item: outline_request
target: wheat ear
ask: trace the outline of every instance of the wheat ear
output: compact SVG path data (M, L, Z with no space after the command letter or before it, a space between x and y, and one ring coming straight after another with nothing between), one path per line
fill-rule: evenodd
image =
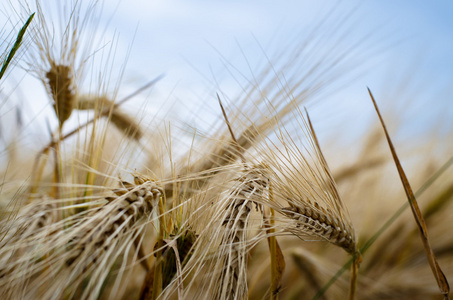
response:
M68 245L70 249L65 263L73 270L79 270L79 274L73 272L71 276L75 281L77 287L86 276L90 275L88 284L81 298L90 297L99 293L108 271L120 254L131 247L139 237L140 231L139 222L145 219L155 208L162 194L162 189L157 186L155 182L145 177L135 176L134 184L122 182L122 187L113 191L115 196L106 198L109 202L91 216L86 224L77 227L75 235ZM119 282L121 273L115 281ZM102 270L103 266L107 269Z
M305 232L309 235L318 236L346 250L348 253L353 254L357 251L353 232L351 232L349 226L342 220L337 217L335 213L323 208L316 202L312 203L308 202L304 203L299 203L297 207L292 206L281 209L282 212L287 216L296 221L298 229Z
M43 243L43 245L37 245L36 253L40 253L45 249L52 249L41 260L28 263L30 271L25 272L19 270L9 284L10 289L20 286L24 295L31 299L42 298L47 299L60 298L64 296L86 299L96 299L101 291L107 277L112 276L115 282L112 294L119 288L119 283L127 267L128 256L134 245L139 245L145 229L145 225L149 221L151 214L163 192L154 181L146 177L136 176L134 184L123 182L121 188L113 190L113 196L106 198L107 203L99 207L95 207L63 220L58 224L63 225L64 230L50 237L49 240L41 239L35 243ZM123 262L121 269L112 275L112 268L120 257ZM136 250L134 256L134 264L140 251ZM96 205L86 203L84 205Z
M117 239L125 232L131 229L137 220L143 216L151 213L154 207L157 207L157 203L159 198L163 192L154 182L139 177L135 177L135 185L126 182L122 182L123 188L113 190L116 196L105 198L110 202L104 206L104 211L98 212L93 216L92 220L85 229L88 232L83 232L83 236L77 236L71 242L74 255L66 260L66 265L71 265L81 257L82 253L91 250L97 252L100 256L100 250L108 251L109 245L109 241ZM90 261L95 264L98 256L92 255ZM105 220L104 213L109 214L109 220ZM82 262L87 264L87 261Z
M247 268L248 256L246 244L247 244L247 228L249 224L249 217L257 198L262 197L268 184L267 180L259 173L254 170L243 171L243 175L236 179L236 183L226 199L226 205L224 217L222 221L223 230L219 247L218 258L221 270L216 287L215 299L246 299L248 294L247 281Z
M100 112L102 116L109 118L110 122L126 136L133 139L139 140L143 135L143 131L137 121L126 113L121 110L118 105L115 105L115 103L104 96L98 97L94 97L86 95L78 97L76 108L79 110L96 110Z
M216 94L222 111L223 116L238 154L244 164L244 168L243 175L236 179L237 184L231 193L227 198L226 214L222 224L225 228L220 244L220 253L225 255L220 257L224 262L220 275L219 284L216 291L216 298L221 299L246 299L248 293L247 282L247 255L246 248L242 245L246 244L248 220L253 204L253 198L262 195L267 185L267 181L263 180L258 173L252 171L248 172L248 168L245 164L245 159L242 153L239 145L235 137L226 113L218 94Z
M66 65L58 65L51 62L51 69L46 73L46 77L48 81L49 89L52 97L54 101L54 109L59 121L60 127L62 127L64 123L70 116L74 107L75 101L75 94L73 90L73 77L71 67Z
M58 219L55 210L56 204L51 200L44 197L36 199L30 204L22 208L19 213L10 223L6 224L7 220L3 220L1 226L8 229L6 234L0 242L0 288L4 288L9 285L12 274L16 271L20 269L23 265L28 263L27 255L33 252L34 245L33 241L44 239L55 232L46 229Z
M282 226L283 232L288 231L304 240L324 240L340 247L356 258L351 280L351 291L355 291L358 264L360 260L354 229L346 208L343 203L334 180L320 146L308 114L304 115L297 106L294 106L292 121L283 125L278 123L274 139L266 139L265 144L259 146L264 148L260 151L264 156L263 160L269 165L268 175L273 187L274 194L276 201L272 203L263 197L263 204L270 206L285 217L280 219L281 223L276 226ZM290 128L297 133L289 132Z

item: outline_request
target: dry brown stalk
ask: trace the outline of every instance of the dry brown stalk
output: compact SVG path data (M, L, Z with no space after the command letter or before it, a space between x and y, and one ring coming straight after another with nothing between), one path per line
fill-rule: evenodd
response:
M153 289L155 268L155 264L152 264L154 265L150 268L145 277L142 285L139 299L141 300L145 300L152 299L153 293Z
M164 244L163 238L164 236L165 228L164 209L165 211L164 204L161 198L158 203L159 221L159 230L157 240L157 250L155 254L156 258L154 266L154 272L152 290L152 300L158 299L162 292L162 283L163 279L162 268L162 251Z
M426 224L406 175L401 165L383 119L381 115L376 102L369 88L368 91L382 126L396 166L402 182L406 194L414 217L419 230L421 240L422 240L425 251L428 261L438 285L439 288L442 295L444 295L444 299L449 299L449 295L450 289L448 281L446 277L438 264L437 260L430 244Z
M275 211L273 208L269 208L270 212L270 217L266 216L265 212L263 212L264 224L266 231L269 236L267 239L269 248L271 263L271 274L270 297L271 300L278 300L279 293L282 286L282 281L283 275L286 265L283 253L279 244L275 236L271 235L275 233L275 228L273 228L275 225ZM269 194L272 195L272 190L269 186ZM271 198L270 201L274 201Z

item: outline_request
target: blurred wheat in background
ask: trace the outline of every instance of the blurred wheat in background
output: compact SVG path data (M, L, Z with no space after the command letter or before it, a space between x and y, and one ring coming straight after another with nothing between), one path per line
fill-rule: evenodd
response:
M204 48L180 61L194 72L179 66L149 68L149 60L160 60L156 51L141 44L145 40L168 42L158 29L139 24L132 47L124 46L121 30L112 25L116 17L131 13L122 2L115 3L118 12L112 12L112 4L99 1L10 1L2 6L0 95L0 298L11 299L449 299L448 281L453 279L453 236L449 230L453 208L452 143L451 78L447 76L452 57L442 58L444 69L426 69L420 53L414 53L415 68L399 59L407 54L403 38L365 16L372 4L350 6L330 1L327 9L303 4L311 17L292 25L295 33L266 32L265 47L261 33L231 40L238 54L227 54L221 43L207 42L219 65L212 63ZM233 26L231 15L267 26L257 16L273 4L222 4L215 8L224 11L223 26ZM158 11L182 17L202 11L213 12L214 5L195 3L173 8L170 4L152 5L141 3L155 21L165 23ZM397 155L390 151L366 86L373 90ZM288 3L274 9L293 15L296 10ZM452 37L443 45L451 51ZM427 65L434 63L426 53Z

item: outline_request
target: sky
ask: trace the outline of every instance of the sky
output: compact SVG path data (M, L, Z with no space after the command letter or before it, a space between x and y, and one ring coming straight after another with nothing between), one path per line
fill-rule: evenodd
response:
M141 0L113 1L102 2L101 17L85 29L103 42L84 41L84 45L94 46L97 59L103 63L111 78L110 90L118 86L118 98L124 97L157 76L165 75L153 89L136 97L124 106L131 111L144 105L153 112L171 104L173 117L198 119L194 123L208 130L212 120L220 116L215 93L220 92L228 106L234 107L243 87L269 65L278 73L284 64L290 64L281 74L290 82L306 75L309 68L318 62L322 65L336 59L343 60L337 67L320 72L318 80L330 83L326 89L306 105L321 136L334 137L341 133L344 139L353 138L367 130L370 123L376 121L366 88L370 87L390 120L397 115L407 126L402 135L417 136L436 125L438 130L452 127L453 111L451 107L453 58L453 1L330 1L145 1ZM21 74L12 74L8 78L19 87L17 95L30 110L24 118L46 120L55 126L51 119L52 110L41 83L35 78ZM84 82L80 88L87 93L97 89L91 82ZM124 68L124 73L119 85L114 82ZM108 49L113 49L114 59L108 57ZM318 81L308 79L304 84L308 86ZM91 78L99 78L98 74L92 71ZM301 57L295 59L296 53L303 53ZM28 89L19 89L22 84Z
M362 58L350 59L350 64L357 68L363 67L363 73L346 85L350 87L331 102L352 101L350 109L359 112L369 106L369 102L350 99L366 97L366 86L370 87L379 97L390 97L390 91L399 92L407 81L408 89L415 89L417 93L439 97L448 92L453 68L453 17L453 3L448 1L206 1L120 1L118 6L105 9L106 14L113 13L112 27L119 32L121 42L125 45L134 37L127 68L126 80L146 80L165 73L165 77L158 86L162 96L171 91L173 97L184 100L198 98L215 100L214 90L218 87L229 90L234 94L232 81L238 80L237 76L229 76L225 66L225 60L250 78L254 75L249 70L249 66L260 66L269 59L272 64L276 59L273 54L277 52L280 59L307 39L309 32L325 19L325 28L317 33L325 44L330 44L328 33L337 30L332 36L341 36L340 49L355 45L361 51L369 53L365 63ZM334 22L349 13L349 19L343 23ZM451 100L445 99L436 106L444 108ZM316 50L321 55L335 55ZM218 86L212 86L218 80Z

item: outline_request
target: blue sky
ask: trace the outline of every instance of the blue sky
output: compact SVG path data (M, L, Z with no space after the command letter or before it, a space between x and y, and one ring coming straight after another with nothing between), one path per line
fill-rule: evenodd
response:
M370 86L384 111L407 120L409 134L422 134L427 127L452 128L453 113L451 109L453 57L453 1L443 1L245 1L146 1L140 0L104 1L99 29L108 26L102 37L108 41L115 35L115 61L112 68L119 70L128 55L124 76L119 88L120 97L133 91L144 83L161 74L166 75L151 92L141 95L126 105L132 112L145 101L151 109L175 102L174 111L179 118L198 110L207 122L221 115L214 94L220 90L231 102L241 91L237 82L245 81L241 74L250 79L269 62L276 68L294 58L288 55L309 39L319 41L313 49L306 49L307 61L327 61L336 54L326 50L334 46L340 51L351 47L350 56L342 68L335 71L339 79L336 87L315 101L306 104L322 137L334 136L341 132L359 133L375 118L365 87ZM31 105L36 106L35 111L50 119L51 110L40 82L33 79L22 79L30 82L33 92ZM302 61L287 70L288 78L302 76L306 62ZM325 23L313 38L308 35L324 19ZM86 83L82 88L85 92L94 88ZM345 22L339 22L345 15L351 15ZM112 88L116 73L112 72Z
M361 76L348 84L347 88L330 102L347 102L347 109L360 115L360 111L368 111L363 115L369 116L369 103L354 99L366 97L366 86L370 86L379 98L391 97L390 90L409 96L412 92L425 97L418 106L424 107L434 103L434 116L441 106L443 111L449 102L448 95L453 95L449 89L453 67L453 2L449 1L282 1L143 1L121 1L116 8L106 8L106 14L114 13L112 24L120 34L120 41L126 45L131 41L131 36L135 34L125 79L143 81L165 72L166 76L159 85L161 97L170 92L173 98L186 99L210 97L215 100L212 83L215 76L222 88L233 89L220 57L224 56L230 63L243 72L249 74L247 62L256 66L266 60L265 54L272 58L272 54L304 42L308 32L323 20L324 16L333 11L327 20L325 28L339 26L332 21L352 11L350 19L337 29L344 34L343 46L352 45L366 36L368 40L364 46L358 43L358 48L375 47L368 59ZM334 119L333 114L338 115L338 108L327 109L323 107L320 111L330 112L329 119ZM409 81L408 92L401 91L405 81ZM438 99L426 100L430 95ZM339 114L338 118L352 116ZM357 64L363 64L362 60L357 60ZM324 42L330 43L328 36ZM390 100L382 99L386 104ZM419 114L427 111L419 110Z
M137 33L133 45L130 67L139 69L144 64L153 64L169 73L168 69L180 66L180 57L184 57L198 67L212 63L218 54L212 49L211 45L226 56L238 54L237 40L240 45L245 48L254 43L252 35L261 43L271 49L278 48L278 44L269 42L277 35L282 41L285 37L292 38L296 32L319 23L327 11L335 8L334 16L343 15L357 6L353 18L357 20L357 25L350 33L352 41L358 34L374 34L376 43L386 43L388 38L405 43L402 47L392 49L396 55L408 57L416 54L432 56L447 55L453 47L451 34L453 27L452 15L453 5L450 1L363 1L358 6L356 1L318 1L315 5L314 1L135 1L121 1L116 8L116 12L106 4L105 15L114 14L112 27L116 28L126 43L137 27Z

